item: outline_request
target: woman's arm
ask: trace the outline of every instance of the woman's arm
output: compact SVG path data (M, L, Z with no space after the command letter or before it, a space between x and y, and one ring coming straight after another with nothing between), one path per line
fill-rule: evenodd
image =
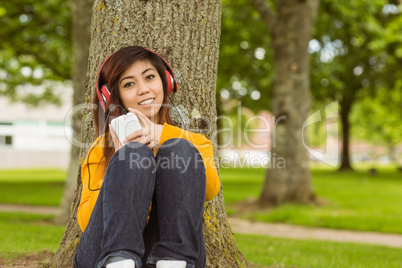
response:
M160 144L162 144L166 141L173 138L181 138L187 140L193 144L197 148L201 155L205 167L206 177L206 195L205 200L208 201L214 198L218 193L220 189L220 180L216 169L214 157L213 152L213 147L211 141L201 134L193 133L171 125L164 123L163 128L160 140Z
M103 139L99 140L102 137L98 137L97 139L91 147L90 152L86 157L82 166L81 174L82 182L82 188L81 199L80 204L78 209L77 218L80 228L84 232L96 203L100 191L95 189L100 189L103 181L104 169L104 158L102 158L103 152ZM88 187L89 179L90 181L90 188L97 191L91 191Z

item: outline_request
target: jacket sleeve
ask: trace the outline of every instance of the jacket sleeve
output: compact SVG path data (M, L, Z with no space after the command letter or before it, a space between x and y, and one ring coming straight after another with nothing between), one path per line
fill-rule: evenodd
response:
M213 152L213 147L211 141L207 139L204 135L190 132L174 126L164 123L164 126L161 137L160 144L162 144L169 139L176 138L181 138L187 140L193 144L199 151L203 161L205 167L206 177L206 194L205 201L208 201L214 198L218 193L220 189L220 180L216 169L214 157Z
M91 147L85 159L81 169L82 187L81 200L78 209L77 218L80 228L84 232L96 203L98 196L100 191L95 189L100 189L103 181L104 170L105 168L104 163L104 159L102 158L103 152L103 147L99 145L103 143L103 139L99 142L100 137L99 136ZM90 188L97 191L91 191L88 186L89 181L90 183Z

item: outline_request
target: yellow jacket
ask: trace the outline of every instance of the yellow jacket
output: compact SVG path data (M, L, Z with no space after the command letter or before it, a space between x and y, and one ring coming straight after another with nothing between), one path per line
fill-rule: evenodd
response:
M88 170L90 171L90 187L92 190L101 188L103 182L104 170L107 168L103 157L103 140L104 134L95 140L91 147L89 156L88 154L82 166L81 174L83 189L81 195L81 199L77 215L78 222L82 231L84 232L96 203L100 191L89 191L88 184L89 177ZM201 155L205 167L206 177L206 194L205 201L209 201L216 196L220 189L220 180L216 169L213 152L213 147L210 141L204 136L200 134L193 133L165 123L161 136L160 145L166 141L173 138L181 138L189 141L197 148ZM99 139L102 139L99 143ZM156 156L157 151L155 151Z

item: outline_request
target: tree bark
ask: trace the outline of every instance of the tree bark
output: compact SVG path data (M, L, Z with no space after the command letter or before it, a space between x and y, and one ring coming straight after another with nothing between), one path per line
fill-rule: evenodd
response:
M272 17L263 19L272 37L274 53L275 78L272 111L276 118L273 136L273 146L271 152L271 166L267 171L263 190L259 200L261 206L279 205L287 202L308 203L316 199L310 182L309 159L303 144L302 134L304 122L307 118L310 110L311 97L310 90L310 56L308 52L308 46L316 19L320 0L306 0L302 1L288 0L277 1L276 12L270 11L263 0L252 0L262 16L270 16Z
M88 62L89 50L89 46L91 35L90 30L93 0L71 0L71 7L73 27L73 69L73 88L74 90L72 103L74 107L84 102L85 98L86 75ZM60 213L56 219L56 223L61 224L66 224L69 216L72 202L73 201L77 184L77 176L79 164L79 160L80 148L76 146L72 145L70 152L70 160L61 205ZM82 115L79 113L74 113L72 121L73 138L78 139L81 135L81 131Z
M214 152L217 157L216 141L216 80L220 33L221 1L171 1L167 0L159 1L123 0L119 1L103 0L96 0L93 7L88 75L87 98L91 99L98 70L104 59L119 48L130 45L141 45L162 54L171 64L174 69L178 82L178 91L174 96L174 101L177 106L181 106L190 113L191 127L206 134L211 140L215 147ZM240 267L246 262L236 245L226 214L222 192L215 198L206 204L204 214L204 228L207 259L206 267ZM73 256L78 246L81 233L77 223L76 216L82 186L79 178L79 186L76 192L66 231L58 251L53 259L53 266L58 267L72 267ZM93 118L88 104L82 128L82 139L87 145L81 149L81 157L84 158L94 138ZM172 114L175 121L174 108Z
M352 105L352 101L348 99L346 99L339 102L341 107L340 111L340 115L342 126L342 145L341 160L341 164L338 170L340 171L347 170L353 170L351 165L350 162L350 153L349 149L350 141L350 127L349 116L351 111Z

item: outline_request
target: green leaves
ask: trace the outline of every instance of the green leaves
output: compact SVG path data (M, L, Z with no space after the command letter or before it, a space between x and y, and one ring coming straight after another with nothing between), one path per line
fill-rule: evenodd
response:
M23 101L33 105L38 103L42 100L46 102L58 102L58 96L47 90L44 91L44 95L27 94L32 97L21 97L18 93L18 86L31 85L39 85L46 81L61 81L71 79L71 64L72 60L71 33L71 14L69 5L69 1L52 0L46 1L22 0L16 0L12 1L3 1L0 5L0 37L2 41L0 44L0 94L8 96L13 101Z
M401 111L402 97L402 81L400 78L395 84L395 88L382 88L377 91L376 98L364 98L361 102L357 103L355 108L351 115L351 121L354 127L353 131L353 135L360 140L367 140L377 144L390 145L398 145L402 140L402 115Z
M228 91L230 96L222 100L226 102L231 99L237 99L241 101L243 105L256 112L262 109L269 109L271 105L270 98L273 78L272 53L269 49L271 45L269 33L261 20L260 16L249 0L233 1L223 0L221 41L218 70L217 89L218 104L220 99L220 91L225 90L224 97Z

